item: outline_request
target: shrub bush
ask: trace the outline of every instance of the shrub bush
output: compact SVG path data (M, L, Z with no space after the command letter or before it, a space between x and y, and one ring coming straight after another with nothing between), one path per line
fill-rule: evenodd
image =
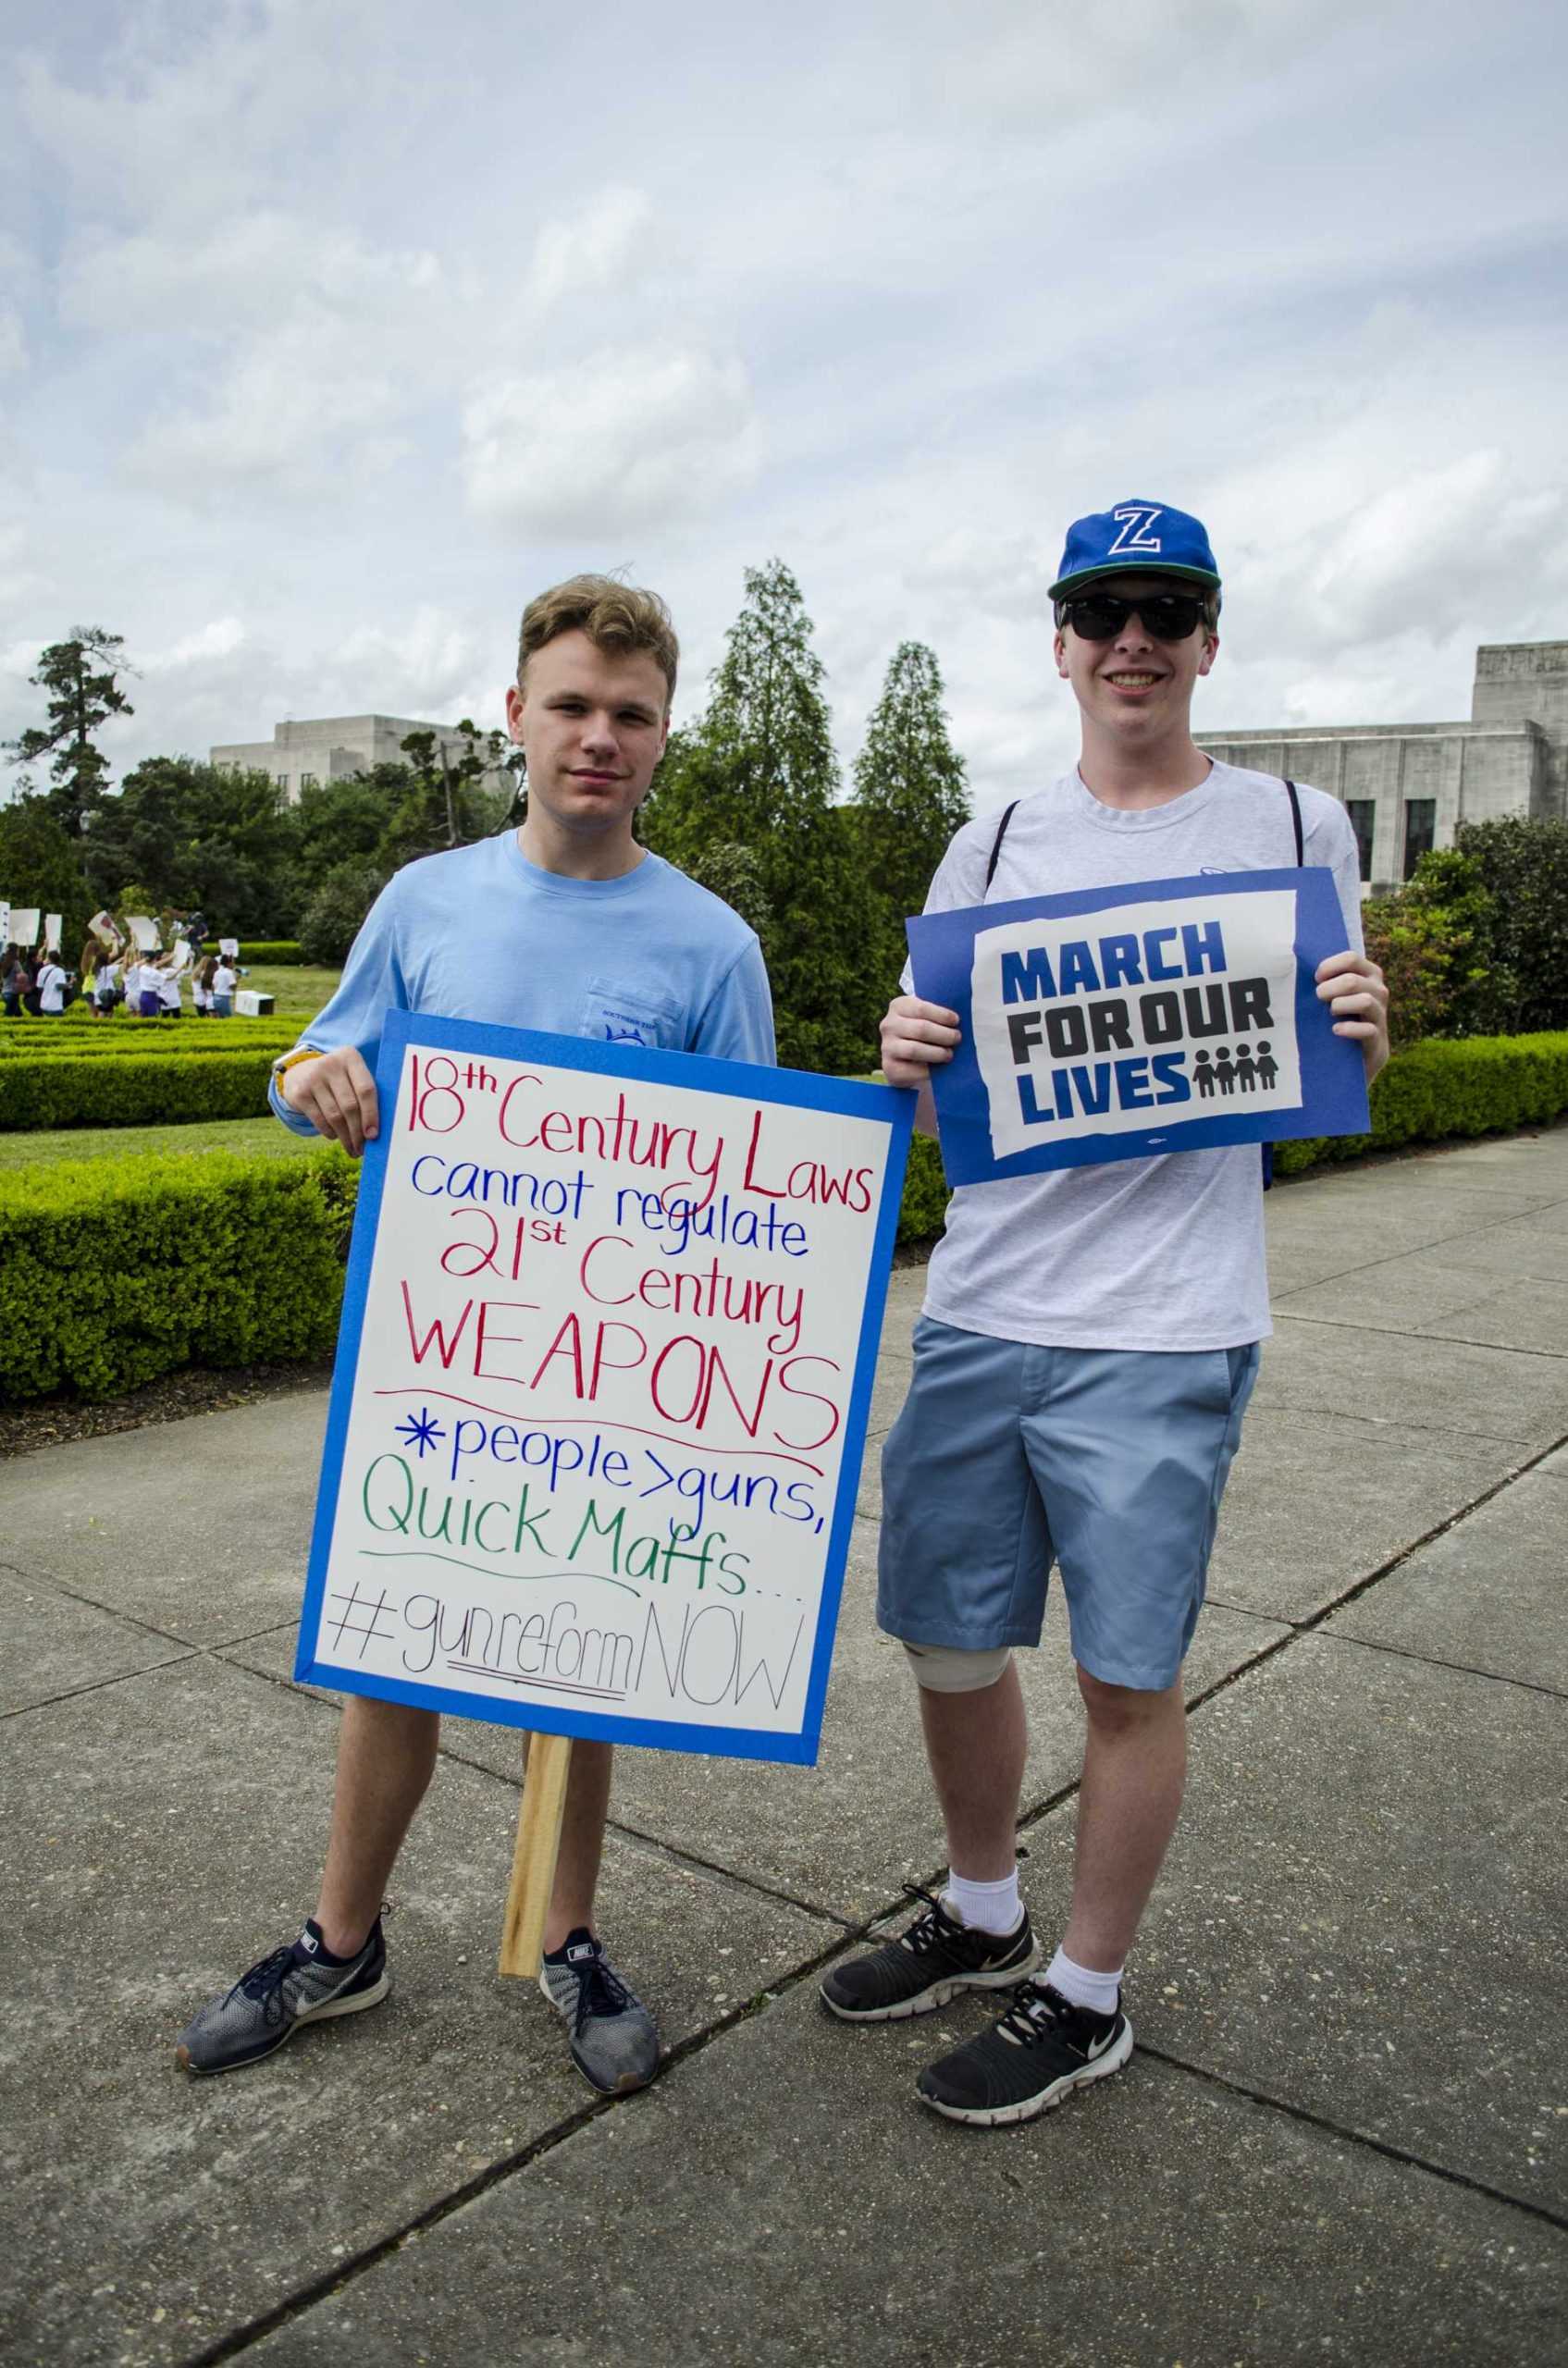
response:
M308 962L333 968L344 964L361 926L389 876L385 870L366 859L351 859L333 866L322 878L300 921L301 938Z
M38 1062L135 1058L166 1058L173 1054L231 1056L240 1052L288 1050L299 1034L293 1024L268 1019L221 1027L191 1022L137 1023L123 1030L67 1030L41 1025L31 1036L19 1029L0 1035L0 1067L12 1060Z
M949 1192L936 1141L917 1132L911 1140L896 1238L900 1246L933 1240L942 1232Z
M303 965L308 958L298 941L259 941L254 943L241 943L238 959L241 966L296 967Z
M334 1147L325 1145L283 1162L219 1151L191 1159L158 1153L56 1165L10 1174L0 1207L0 1330L8 1352L0 1368L0 1403L69 1388L94 1398L124 1390L183 1363L221 1364L322 1356L332 1345L341 1297L341 1252L351 1225L360 1170ZM1424 1042L1396 1054L1372 1088L1372 1135L1277 1145L1276 1170L1284 1176L1369 1150L1550 1123L1568 1110L1568 1031L1518 1038ZM928 1240L940 1232L947 1194L936 1143L918 1135L912 1142L896 1237L901 1246Z
M1568 822L1515 816L1460 824L1455 833L1455 853L1469 861L1491 901L1492 918L1486 955L1490 979L1486 1024L1490 1032L1518 1034L1568 1028Z
M355 1172L341 1152L325 1147L298 1160L266 1161L218 1151L197 1159L153 1155L70 1163L9 1175L0 1208L0 1332L7 1345L0 1371L0 1400L16 1400L69 1388L93 1399L117 1394L182 1365L231 1364L323 1356L333 1345L341 1295L340 1249L352 1211Z
M1280 1142L1275 1148L1276 1174L1295 1175L1323 1161L1340 1160L1412 1142L1470 1137L1552 1122L1568 1110L1568 1031L1521 1036L1425 1041L1396 1053L1373 1084L1370 1095L1372 1130L1369 1135Z
M260 1116L265 1114L268 1075L275 1050L265 1047L228 1054L197 1054L179 1051L119 1054L95 1059L87 1054L31 1060L20 1055L0 1062L0 1131L64 1128L148 1125Z

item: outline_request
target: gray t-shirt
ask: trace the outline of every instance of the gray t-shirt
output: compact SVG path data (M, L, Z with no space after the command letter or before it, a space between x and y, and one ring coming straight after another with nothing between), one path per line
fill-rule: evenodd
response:
M1244 1344L1270 1332L1264 1243L1261 1163L1257 1145L1248 1144L1086 1166L957 1190L929 1269L925 1313L957 1328L1041 1346L1192 1351ZM1124 811L1100 803L1075 772L1018 804L989 893L984 873L1001 816L994 812L969 823L955 836L931 885L927 912L1161 879L1295 866L1290 799L1279 779L1216 762L1200 786L1152 810ZM1305 863L1331 869L1352 945L1362 948L1358 851L1346 813L1332 797L1301 787Z

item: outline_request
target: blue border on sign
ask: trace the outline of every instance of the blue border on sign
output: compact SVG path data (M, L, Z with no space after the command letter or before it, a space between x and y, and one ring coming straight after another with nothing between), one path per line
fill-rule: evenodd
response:
M1326 866L1190 876L1002 902L917 917L906 923L916 994L958 1011L963 1035L952 1060L932 1072L944 1165L949 1185L957 1186L1214 1146L1366 1132L1370 1125L1360 1043L1333 1035L1331 1016L1315 993L1313 974L1318 962L1350 944L1332 873ZM1041 1143L998 1158L992 1151L989 1101L969 1018L975 936L1008 921L1110 912L1127 904L1283 890L1295 895L1296 1029L1303 1092L1299 1109L1188 1118L1134 1130L1082 1134L1068 1141Z
M882 1085L711 1058L396 1010L387 1013L377 1064L380 1129L365 1151L352 1231L294 1672L296 1681L531 1731L698 1754L811 1766L817 1757L916 1100L914 1093ZM827 1536L820 1608L800 1730L783 1733L614 1717L359 1674L315 1659L392 1132L399 1119L405 1052L410 1046L522 1060L646 1083L651 1080L788 1107L813 1109L884 1123L889 1128L888 1151L868 1268L866 1300L845 1420L838 1484Z

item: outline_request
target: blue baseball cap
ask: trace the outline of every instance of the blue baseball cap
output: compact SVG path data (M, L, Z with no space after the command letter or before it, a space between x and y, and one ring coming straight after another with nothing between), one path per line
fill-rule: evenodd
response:
M1052 600L1069 598L1099 579L1142 568L1217 589L1221 582L1205 529L1197 518L1169 506L1143 500L1129 500L1109 510L1076 520L1068 529L1058 578L1048 589Z

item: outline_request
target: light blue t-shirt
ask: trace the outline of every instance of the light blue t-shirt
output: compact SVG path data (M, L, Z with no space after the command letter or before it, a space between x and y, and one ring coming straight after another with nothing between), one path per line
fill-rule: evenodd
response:
M541 870L525 859L510 829L486 841L413 862L395 874L364 920L336 993L299 1041L326 1053L353 1043L374 1070L385 1011L399 1008L492 1024L694 1053L767 1067L775 1059L770 990L759 946L751 929L720 899L651 852L631 872L605 881L577 881ZM269 1093L274 1112L296 1133L314 1133L310 1119L282 1104L275 1084Z

